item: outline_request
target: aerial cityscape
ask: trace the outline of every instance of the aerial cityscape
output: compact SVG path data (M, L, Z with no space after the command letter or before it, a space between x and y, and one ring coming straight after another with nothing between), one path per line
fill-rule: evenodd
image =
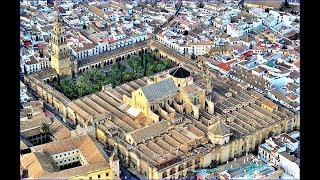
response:
M79 179L83 180L128 179L192 179L203 180L222 179L300 179L300 0L213 0L205 1L171 0L20 0L20 179Z

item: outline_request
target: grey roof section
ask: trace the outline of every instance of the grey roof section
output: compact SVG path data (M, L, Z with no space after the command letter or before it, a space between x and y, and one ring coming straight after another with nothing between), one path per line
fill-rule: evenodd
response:
M162 80L158 82L145 86L141 87L142 91L145 95L148 101L152 101L156 99L158 99L167 95L169 95L177 92L178 90L172 78L167 78L169 79Z

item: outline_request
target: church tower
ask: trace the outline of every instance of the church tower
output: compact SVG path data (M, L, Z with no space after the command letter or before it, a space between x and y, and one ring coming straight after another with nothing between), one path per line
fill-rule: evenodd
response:
M59 16L60 15L56 15L54 19L53 34L52 32L51 39L51 65L53 69L55 69L59 76L71 76L72 74L72 67L70 57L70 51L67 45L66 34L66 32L64 28L63 21Z

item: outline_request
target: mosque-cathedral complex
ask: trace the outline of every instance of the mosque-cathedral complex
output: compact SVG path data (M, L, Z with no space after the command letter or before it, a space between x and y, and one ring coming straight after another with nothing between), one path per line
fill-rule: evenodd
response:
M65 121L75 126L79 125L83 127L94 126L96 138L108 149L116 150L120 161L127 165L131 172L135 172L138 177L151 179L172 178L178 178L185 177L194 170L209 166L212 162L223 163L252 151L266 139L271 136L293 131L300 126L300 120L298 114L274 103L259 93L249 88L244 84L216 74L195 63L188 62L185 57L174 53L157 43L156 39L150 39L124 51L106 53L104 57L93 59L84 63L78 63L67 56L69 52L66 45L64 31L57 18L52 37L52 69L45 72L31 74L25 76L25 83L64 116ZM94 67L101 66L106 62L111 64L143 49L149 51L157 48L160 54L167 57L178 66L149 77L145 77L114 87L105 85L100 92L88 95L72 101L46 83L47 80L53 77L65 75L70 76Z

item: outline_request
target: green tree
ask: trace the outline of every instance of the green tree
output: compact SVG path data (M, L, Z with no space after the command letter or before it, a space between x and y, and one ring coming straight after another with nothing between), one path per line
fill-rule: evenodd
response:
M87 80L85 77L86 76L79 76L81 77L77 78L76 83L79 95L82 96L86 94L87 92L88 81Z
M140 61L141 59L137 56L131 56L128 60L128 65L132 68L133 68L134 71L137 72L137 70L141 63Z
M120 73L120 84L122 84L122 75L123 77L121 69L119 73Z
M144 51L142 47L141 50L141 55L140 53L141 59L141 66L143 66L144 60L143 61L144 55Z
M149 58L149 56L147 55L145 55L144 59L145 63L144 61L144 67L142 68L144 68L143 72L143 76L146 76L147 66Z
M172 67L172 65L170 61L171 60L166 59L162 61L162 63L165 67L167 69Z
M146 72L146 76L149 76L153 74L153 73L152 69L148 69Z
M157 73L158 72L162 71L166 69L165 65L164 65L160 63L159 63L156 68L157 69Z
M120 60L118 58L117 62L117 66L119 70L120 68Z
M43 122L40 128L40 133L44 135L44 139L45 143L47 140L47 136L46 136L49 132L50 134L50 129L49 125ZM41 142L39 143L43 143L43 139L41 137Z
M153 54L156 55L154 56L158 58L159 52L159 50L158 49L154 49Z
M134 77L132 76L134 75L133 72L127 69L127 71L126 69L123 73L123 80L126 82L133 80Z
M49 125L45 123L42 123L41 128L40 126L40 131L42 134L46 134L49 133L50 129Z

